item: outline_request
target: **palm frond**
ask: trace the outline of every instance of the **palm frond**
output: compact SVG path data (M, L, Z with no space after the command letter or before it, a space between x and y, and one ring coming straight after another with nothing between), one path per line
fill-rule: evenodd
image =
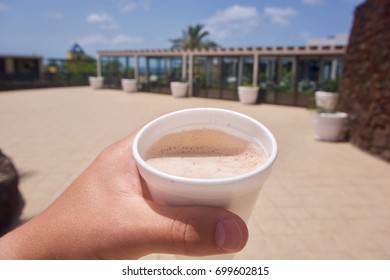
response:
M196 24L195 26L188 26L187 30L182 30L182 37L168 40L172 43L171 49L185 49L206 48L213 48L219 45L213 41L206 39L210 34L208 30L204 30L204 25L200 24Z

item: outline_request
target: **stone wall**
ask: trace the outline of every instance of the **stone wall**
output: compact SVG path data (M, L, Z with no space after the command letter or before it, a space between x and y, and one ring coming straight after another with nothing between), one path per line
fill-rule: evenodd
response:
M3 154L0 149L0 237L10 229L9 227L12 223L16 221L20 214L23 206L23 202L18 187L19 178L18 173L15 167L10 158Z
M339 110L349 113L350 117L350 132L351 142L357 146L378 156L390 162L390 0L367 0L356 8L352 30L345 56L341 86L341 98L339 106Z

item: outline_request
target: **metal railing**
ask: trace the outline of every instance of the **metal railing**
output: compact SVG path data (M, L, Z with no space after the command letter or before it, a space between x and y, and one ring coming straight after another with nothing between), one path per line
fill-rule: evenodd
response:
M45 72L40 77L36 74L4 74L0 75L0 91L11 90L23 89L38 88L59 87L74 86L83 86L89 84L88 77L91 76L95 76L97 72L86 73L88 72L78 73L55 73Z

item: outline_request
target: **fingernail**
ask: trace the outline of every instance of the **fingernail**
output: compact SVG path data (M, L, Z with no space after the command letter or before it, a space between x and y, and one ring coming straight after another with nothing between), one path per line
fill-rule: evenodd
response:
M225 252L236 252L242 248L242 240L243 238L241 230L239 226L234 219L225 217L220 220L217 225L215 234L216 244L219 249Z

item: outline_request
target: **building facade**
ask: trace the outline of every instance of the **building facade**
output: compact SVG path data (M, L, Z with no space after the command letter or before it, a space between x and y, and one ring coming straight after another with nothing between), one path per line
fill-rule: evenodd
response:
M42 78L44 69L43 68L42 57L38 56L33 56L11 55L0 55L0 81L18 81L35 80L39 80Z
M97 74L105 78L105 87L119 88L121 78L136 78L140 88L144 91L159 93L170 93L169 85L170 81L186 80L189 84L189 96L211 98L238 100L238 85L258 85L260 89L259 102L266 103L300 106L311 106L314 102L314 91L331 86L336 91L342 70L343 58L345 51L345 45L326 45L316 46L312 45L301 47L268 47L246 48L228 48L181 50L136 50L114 51L98 51Z

